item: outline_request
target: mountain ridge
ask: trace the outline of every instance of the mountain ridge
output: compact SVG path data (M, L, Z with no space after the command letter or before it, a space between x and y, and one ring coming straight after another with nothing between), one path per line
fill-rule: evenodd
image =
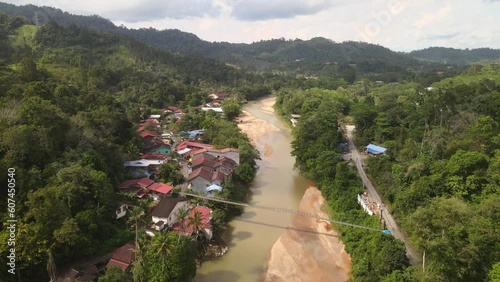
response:
M40 7L33 5L18 6L0 2L0 11L10 15L19 15L41 25L53 20L61 25L77 25L99 32L124 34L149 45L175 53L186 55L193 55L211 58L252 71L263 72L275 72L301 74L308 76L329 75L342 78L351 83L358 77L375 77L380 80L397 81L402 77L406 79L413 77L420 71L438 71L452 65L461 66L474 63L482 63L498 60L500 56L500 50L485 48L478 52L474 51L467 52L462 50L447 52L451 55L442 54L449 49L443 48L438 52L431 48L409 52L397 52L383 46L362 42L348 41L338 42L322 37L317 37L307 40L298 39L288 40L283 38L259 41L251 43L210 42L201 39L195 34L175 29L158 30L153 28L129 29L122 25L117 26L109 20L97 15L84 16L71 14L62 10L44 6Z

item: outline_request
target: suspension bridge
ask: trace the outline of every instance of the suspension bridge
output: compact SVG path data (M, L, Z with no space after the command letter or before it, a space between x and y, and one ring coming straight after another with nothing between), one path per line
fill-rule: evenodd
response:
M341 221L335 220L325 217L320 216L316 214L311 213L303 212L297 210L286 208L261 205L250 203L244 203L229 201L211 197L207 197L199 195L188 193L181 193L182 196L189 196L195 198L227 204L239 206L244 207L250 207L260 209L268 210L276 212L286 213L296 215L305 216L317 219L317 220L326 221L336 224L353 227L378 232L382 232L386 234L391 234L390 231L382 229L378 229L370 227L349 223Z

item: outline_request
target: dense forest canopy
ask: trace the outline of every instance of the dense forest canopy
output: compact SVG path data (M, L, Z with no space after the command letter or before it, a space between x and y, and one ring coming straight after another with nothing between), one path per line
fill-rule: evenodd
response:
M358 146L362 148L371 142L388 148L387 155L368 158L367 169L382 196L409 236L412 246L421 254L426 253L425 273L420 265L409 267L404 255L404 248L395 242L381 240L375 235L339 228L352 256L354 281L483 281L499 279L497 268L500 260L500 238L498 233L500 208L499 175L498 165L500 161L500 65L493 64L487 66L475 65L457 76L441 80L428 87L415 83L384 85L375 85L361 81L347 87L341 87L334 91L315 88L305 89L282 88L277 95L277 107L281 114L288 116L293 113L301 115L298 126L294 128L295 140L293 144L297 165L306 176L316 180L338 218L377 226L378 222L372 222L359 209L353 200L362 190L359 183L352 180L341 182L350 168L340 161L338 144L342 141L338 121L355 123ZM378 259L386 260L392 257L391 264L382 267L377 264ZM383 248L379 253L369 253L376 248Z

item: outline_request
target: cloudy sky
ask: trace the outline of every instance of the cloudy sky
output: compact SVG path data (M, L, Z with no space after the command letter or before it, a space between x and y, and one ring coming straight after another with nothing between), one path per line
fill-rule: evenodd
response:
M500 0L302 0L107 0L0 0L18 5L25 4L41 5L55 7L76 14L98 14L111 20L118 25L122 24L130 28L153 27L159 29L170 29L174 28L193 33L204 40L249 43L263 39L280 38L293 39L298 38L305 39L320 36L339 42L348 40L363 41L379 44L398 51L407 51L434 46L440 46L460 48L472 48L485 47L500 48Z

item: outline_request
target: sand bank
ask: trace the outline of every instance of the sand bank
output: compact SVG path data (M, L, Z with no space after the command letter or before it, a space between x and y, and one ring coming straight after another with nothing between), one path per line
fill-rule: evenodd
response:
M270 253L266 271L263 278L264 281L292 281L297 282L301 281L328 282L346 281L350 278L351 262L349 254L346 253L344 245L339 239L336 232L331 227L331 223L308 217L297 215L294 219L292 224L280 237L271 250ZM327 215L321 211L321 206L325 201L320 192L317 188L311 187L306 192L303 197L299 206L299 210L304 212L317 214L326 218Z

